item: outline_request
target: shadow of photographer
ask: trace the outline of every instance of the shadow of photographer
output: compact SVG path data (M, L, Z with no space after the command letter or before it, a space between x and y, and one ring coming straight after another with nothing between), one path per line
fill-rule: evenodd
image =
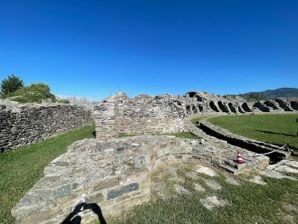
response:
M85 210L91 210L97 215L99 223L102 224L106 224L106 222L105 218L104 218L100 207L95 203L79 203L74 209L66 218L61 224L80 224L82 219L79 213Z

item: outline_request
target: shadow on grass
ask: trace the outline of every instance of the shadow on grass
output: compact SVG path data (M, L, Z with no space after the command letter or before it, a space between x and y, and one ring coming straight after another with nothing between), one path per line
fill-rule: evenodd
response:
M286 136L291 137L298 137L296 135L283 133L279 132L268 131L264 130L255 130L255 131L269 134L273 134Z

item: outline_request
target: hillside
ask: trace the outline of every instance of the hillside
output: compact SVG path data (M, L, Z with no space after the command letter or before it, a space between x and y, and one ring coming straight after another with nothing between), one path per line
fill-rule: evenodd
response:
M278 88L280 89L269 90L258 92L252 92L241 94L238 95L246 99L256 98L257 100L262 99L272 99L282 97L298 97L298 88Z

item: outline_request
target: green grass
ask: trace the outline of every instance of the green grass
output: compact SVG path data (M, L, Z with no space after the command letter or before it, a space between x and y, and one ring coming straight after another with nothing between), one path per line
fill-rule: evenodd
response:
M200 116L196 117L192 119L191 120L192 123L195 124L197 123L195 122L198 122L204 119L210 117L208 116Z
M255 115L233 116L227 116L213 117L208 119L209 122L215 125L225 128L233 133L248 137L254 139L270 143L282 145L287 144L293 147L298 148L298 138L296 134L298 130L298 123L296 123L296 118L298 118L298 114L271 114L269 115Z
M39 143L20 148L14 151L2 154L0 154L0 223L3 224L13 223L13 219L10 212L12 208L34 184L39 179L43 176L43 170L50 162L58 156L66 151L67 146L77 140L93 137L94 126L90 126L66 133L56 137L54 137Z
M298 198L298 186L297 181L285 180L265 179L268 184L264 186L251 183L244 180L238 179L242 186L236 186L227 184L222 176L215 178L211 178L220 183L224 188L220 191L216 191L209 189L205 192L198 192L193 189L193 182L197 182L203 185L207 189L203 182L199 180L193 180L184 176L185 180L184 187L192 192L192 195L187 195L177 196L166 199L160 199L135 207L125 216L116 219L112 219L110 223L115 224L152 224L156 223L171 224L206 223L210 224L253 223L278 223L282 224L295 223L298 219L298 201L294 199ZM217 208L211 211L207 209L201 204L200 199L213 195L228 201L229 205L221 208ZM211 177L201 176L207 180ZM286 208L296 208L296 210L290 210Z

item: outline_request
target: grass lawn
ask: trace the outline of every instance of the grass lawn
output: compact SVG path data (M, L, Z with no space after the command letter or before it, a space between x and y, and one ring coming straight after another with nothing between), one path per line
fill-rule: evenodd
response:
M20 148L11 152L0 154L0 223L3 224L13 223L13 219L10 212L11 209L36 182L36 181L42 177L44 168L55 158L66 151L67 146L75 141L86 138L92 138L93 136L94 126L90 126L66 133L56 137L54 137L39 143Z
M224 128L234 133L254 139L266 142L271 143L282 145L287 144L298 149L298 137L295 135L298 131L298 123L296 123L296 119L298 118L298 114L268 114L264 115L254 115L232 116L227 116L213 117L208 119L209 122L213 124Z
M265 223L287 224L294 223L298 220L298 201L294 199L298 198L298 182L291 180L278 180L269 178L265 179L268 185L258 185L247 181L242 178L235 177L241 186L237 186L226 183L223 176L211 177L202 174L200 179L193 179L185 175L191 171L184 169L179 175L181 185L192 193L190 194L178 195L174 192L169 193L172 197L165 199L158 199L134 208L127 214L115 219L109 221L113 224L152 224L156 223L171 224L195 224L199 223L218 224L222 224ZM215 208L212 211L205 208L200 201L208 196L215 196L228 202L227 206ZM222 190L211 190L202 179L209 179L217 182L222 186ZM196 191L194 185L196 182L205 188L206 192ZM183 183L181 179L184 179Z

